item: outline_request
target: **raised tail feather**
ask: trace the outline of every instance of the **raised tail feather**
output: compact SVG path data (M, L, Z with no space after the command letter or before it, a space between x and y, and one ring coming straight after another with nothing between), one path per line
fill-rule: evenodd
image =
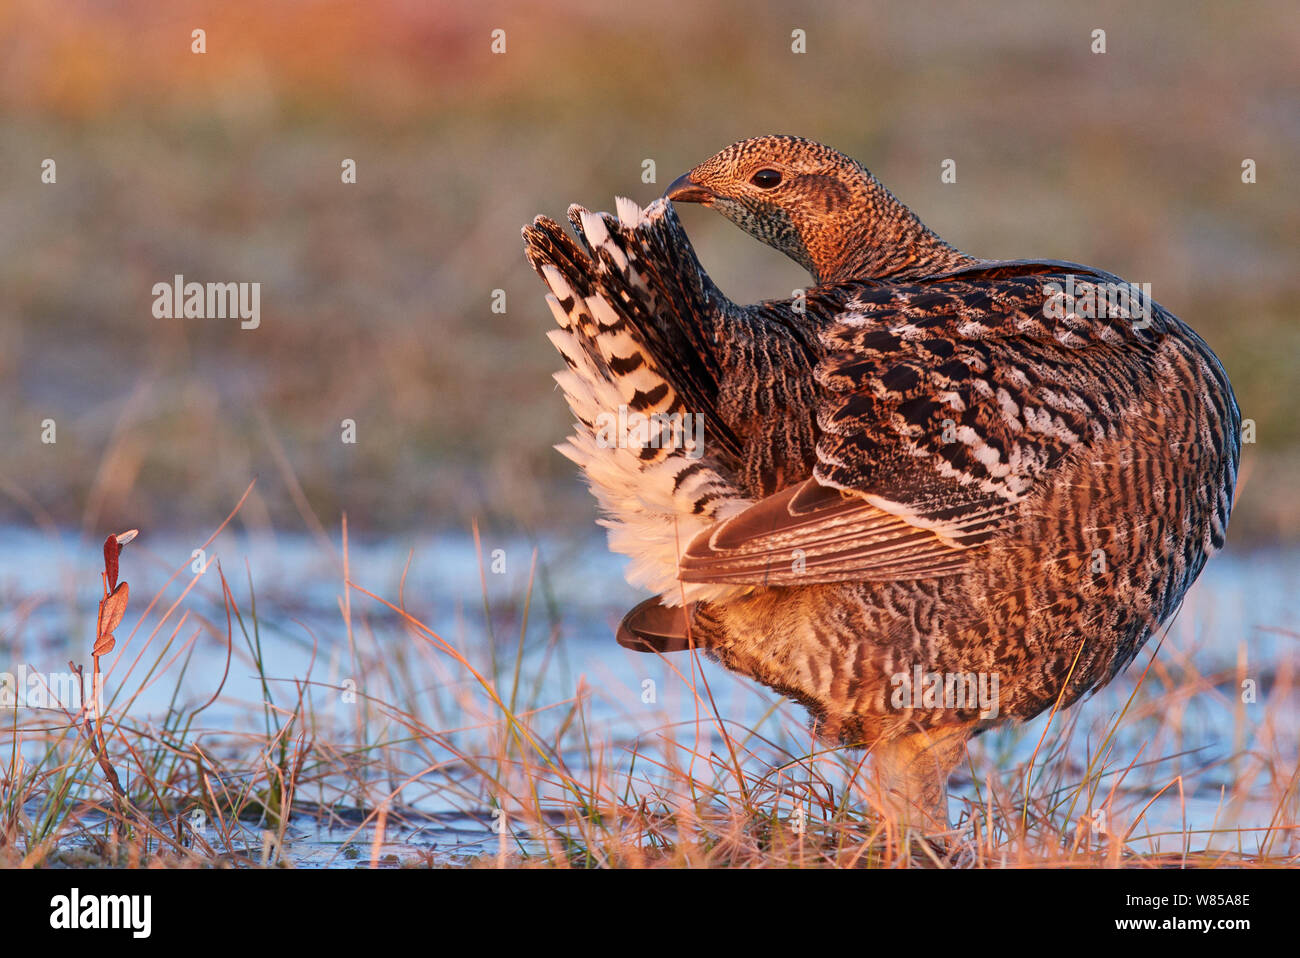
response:
M660 593L666 605L736 594L736 587L678 582L678 558L698 532L748 506L729 480L740 450L738 441L716 415L717 373L705 342L717 329L708 327L726 302L703 274L669 204L659 200L643 211L634 203L620 197L617 217L571 206L568 217L583 245L576 244L556 222L541 216L523 230L527 259L551 290L546 298L559 327L548 335L568 366L555 375L577 420L574 434L556 448L582 468L600 505L612 549L631 557L627 580Z

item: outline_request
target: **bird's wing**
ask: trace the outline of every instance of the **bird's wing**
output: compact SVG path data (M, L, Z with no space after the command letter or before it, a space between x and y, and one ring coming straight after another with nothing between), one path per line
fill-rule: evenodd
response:
M817 453L812 475L698 534L684 552L679 571L682 581L766 585L932 577L961 572L979 547L1014 521L1019 504L1046 481L1064 457L1113 433L1141 386L1132 370L1150 368L1137 354L1152 350L1165 316L1153 302L1146 317L1137 299L1124 300L1110 291L1119 279L1073 264L1016 262L973 267L915 283L865 286L854 295L839 322L823 331L824 357L817 369Z

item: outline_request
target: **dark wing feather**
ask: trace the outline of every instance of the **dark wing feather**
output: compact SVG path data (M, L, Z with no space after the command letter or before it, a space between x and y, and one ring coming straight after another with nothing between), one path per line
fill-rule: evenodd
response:
M624 616L616 633L616 639L620 645L633 651L667 653L690 649L690 621L694 612L694 605L685 608L678 606L668 607L656 596L641 602Z
M679 564L683 581L783 586L824 582L925 578L961 572L966 561L962 550L934 533L865 503L861 497L829 488L812 479L762 500L736 516L707 529L690 544Z

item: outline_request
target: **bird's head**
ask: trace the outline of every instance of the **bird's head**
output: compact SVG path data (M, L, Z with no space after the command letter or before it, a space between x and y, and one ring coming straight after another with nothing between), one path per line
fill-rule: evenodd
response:
M695 202L716 209L742 229L803 265L819 283L892 275L917 265L916 251L929 257L931 242L949 253L957 253L932 234L857 161L825 145L794 136L769 135L736 142L671 183L664 197L679 202Z

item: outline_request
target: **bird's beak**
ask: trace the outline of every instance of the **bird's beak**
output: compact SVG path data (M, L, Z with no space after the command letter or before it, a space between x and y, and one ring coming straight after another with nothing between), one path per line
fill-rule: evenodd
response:
M713 194L708 190L692 180L688 172L674 180L665 192L664 197L672 201L685 202L707 203L713 198Z

